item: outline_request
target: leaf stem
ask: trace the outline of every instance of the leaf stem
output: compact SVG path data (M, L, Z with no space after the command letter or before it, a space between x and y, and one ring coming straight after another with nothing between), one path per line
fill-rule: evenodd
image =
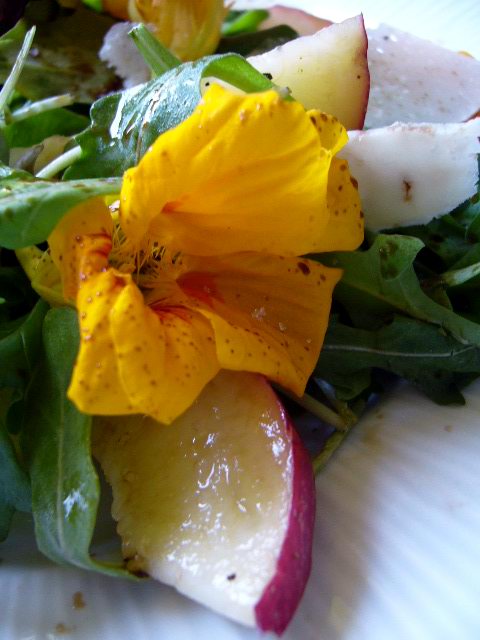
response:
M461 285L479 275L480 275L480 261L469 266L462 268L448 271L433 279L433 278L426 281L427 285L453 287Z
M309 394L305 394L299 398L283 388L280 388L281 393L285 395L306 410L328 424L332 426L339 431L346 431L350 426L345 422L341 416L324 404L317 400Z
M348 407L348 404L337 399L333 387L328 383L322 379L316 378L315 381L323 393L343 420L348 428L354 425L358 420L357 414Z
M75 147L66 152L55 159L36 174L36 178L50 179L68 167L81 157L82 151L81 146L75 146Z
M34 38L36 30L34 26L26 33L22 46L11 71L0 92L0 111L2 120L4 121L4 116L3 112L8 103L17 83L29 52Z
M331 436L327 440L321 452L314 458L312 463L315 475L322 471L335 452L340 446L350 432L352 427L345 430L333 432Z
M25 105L15 111L10 113L7 119L9 123L22 121L35 115L59 108L70 106L74 103L74 97L70 94L65 94L51 97Z
M132 38L145 61L156 76L162 75L167 71L180 65L181 61L159 42L151 32L142 24L134 26L129 32L130 37Z

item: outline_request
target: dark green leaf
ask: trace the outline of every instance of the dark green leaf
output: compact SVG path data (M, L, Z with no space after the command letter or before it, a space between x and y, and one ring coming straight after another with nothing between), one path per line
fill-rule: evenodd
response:
M427 259L427 264L431 264L436 271L442 271L449 268L464 255L465 251L471 248L471 244L466 237L466 227L449 214L435 219L426 225L419 225L403 228L401 232L403 235L415 237L419 239L437 259L434 263ZM398 230L395 230L394 234L398 234Z
M298 33L290 27L286 25L280 25L265 30L222 38L217 49L218 53L234 52L244 56L251 55L256 55L270 50L276 47L284 44L298 37Z
M35 307L28 316L16 320L9 323L1 323L0 328L0 361L2 365L0 369L0 388L7 387L23 390L30 374L31 374L38 360L41 346L41 329L48 306L43 300L39 300Z
M9 158L9 147L4 130L0 130L0 163L7 164L8 164Z
M396 314L402 314L439 326L463 344L472 344L480 347L480 325L463 318L453 311L435 302L423 292L412 263L423 244L419 239L401 235L378 235L369 251L320 255L320 261L326 264L344 269L344 274L335 291L335 297L344 307L352 319L354 325L360 328L378 328Z
M424 251L420 257L421 263L437 272L449 269L459 268L458 262L462 261L462 266L466 266L465 255L480 243L480 200L478 192L475 196L463 203L450 213L435 219L425 225L419 225L402 228L401 234L419 238L428 249L428 253ZM398 229L393 232L398 234Z
M66 109L55 109L47 112L35 115L27 119L11 124L5 128L4 132L7 142L10 147L29 147L38 144L48 137L55 135L69 136L77 133L86 128L90 121L85 117Z
M202 77L218 77L247 91L261 91L273 85L241 57L234 55L206 57L192 63L186 63L143 85L105 97L94 104L91 111L92 126L76 138L83 151L81 158L66 171L65 178L70 179L74 178L120 176L130 167L135 166L160 134L178 125L191 114L201 98L200 85Z
M90 439L91 417L80 413L67 398L66 394L79 342L77 318L75 310L63 308L51 310L46 316L43 329L44 356L29 388L26 400L27 411L22 441L30 473L32 488L32 503L37 543L42 552L56 562L92 569L113 575L127 575L120 567L94 561L88 553L95 523L99 497L99 482L90 456Z
M370 382L370 375L373 367L391 372L410 381L436 402L440 404L459 403L463 402L460 390L466 380L480 375L480 350L478 346L462 344L434 325L409 318L395 316L392 322L378 330L372 331L349 327L334 321L330 325L316 370L315 375L328 381L340 390L349 388L353 380L359 377L367 389ZM350 399L361 392L356 388L353 395L344 399Z
M28 58L16 88L21 95L32 100L68 93L73 94L78 102L89 103L115 86L116 82L115 75L98 59L98 52L102 44L104 35L114 21L106 16L100 15L93 16L90 10L79 8L74 14L60 17L55 20L37 23L37 32L34 46ZM18 27L5 35L0 42L0 82L4 81L14 63L24 36L25 28ZM25 24L29 23L27 14Z
M35 303L38 297L31 287L30 283L23 270L19 266L11 267L0 267L0 296L5 300L0 309L0 339L5 332L4 324L17 319L21 316L27 314Z
M11 394L4 389L0 393L0 542L7 537L12 516L16 510L31 511L31 492L28 477L19 463L12 440L5 427L5 414L11 400Z
M35 179L26 172L11 170L5 167L0 169L0 245L12 249L33 245L45 241L58 222L72 207L95 196L119 193L121 186L120 180L113 179L93 180L79 180L59 182Z

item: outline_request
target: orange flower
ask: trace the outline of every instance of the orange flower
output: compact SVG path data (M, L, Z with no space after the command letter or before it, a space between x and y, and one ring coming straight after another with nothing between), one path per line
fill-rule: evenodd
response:
M259 372L301 396L318 357L328 321L332 292L341 272L297 256L316 251L356 249L364 236L358 196L345 163L332 157L347 141L345 130L333 117L305 111L299 103L283 101L275 91L239 96L213 85L190 118L158 139L138 165L125 174L120 200L120 213L116 220L101 198L77 206L62 220L50 238L51 256L61 271L65 296L75 300L80 316L81 345L68 396L85 412L100 415L143 413L168 424L189 407L209 380L221 369Z

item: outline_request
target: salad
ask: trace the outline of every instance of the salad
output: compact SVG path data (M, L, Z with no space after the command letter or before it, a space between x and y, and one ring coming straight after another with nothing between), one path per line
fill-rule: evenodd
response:
M109 94L117 79L87 47L84 79L75 53L75 79L51 70L70 67L47 48L54 33L69 39L86 18L105 30L104 18L79 8L74 14L57 9L38 26L38 50L32 49L31 13L4 37L5 80L0 100L4 110L3 224L4 324L3 535L14 510L33 510L38 547L52 559L121 576L151 574L236 620L281 633L293 614L308 575L313 515L310 463L285 413L259 372L274 382L294 421L306 410L323 422L322 436L311 443L314 466L319 471L377 395L384 393L398 376L411 381L436 403L462 403L462 389L477 376L476 250L478 122L381 127L370 109L371 129L346 136L345 129L362 129L368 94L366 38L361 17L323 28L314 39L297 40L272 53L260 53L262 41L288 43L297 33L275 24L267 35L257 30L264 13L230 14L224 24L223 51L239 50L251 63L229 53L184 66L142 26L133 31L138 48L156 79L126 91ZM95 559L89 552L98 501L98 485L90 457L90 441L114 492L114 516L119 522L127 565ZM342 77L330 104L314 92L304 55L312 50L327 70L323 86ZM242 468L247 482L237 486L233 529L221 482ZM396 90L385 77L373 103L381 113ZM478 73L475 62L450 53L455 75ZM474 116L476 95L466 89L456 121ZM183 212L216 213L230 211L227 222L206 224ZM392 48L406 36L390 29L369 34ZM175 508L194 499L178 536ZM196 508L208 518L216 514L206 540ZM212 494L206 504L190 493L195 483ZM411 153L417 162L410 178L401 159ZM162 483L153 493L145 489L160 467ZM239 213L251 215L256 225L237 226ZM230 427L227 435L211 427L219 418ZM262 517L241 521L254 504ZM177 426L159 436L156 421ZM435 63L444 54L423 44ZM70 88L52 99L52 86ZM330 213L312 221L312 208ZM99 89L108 94L88 108ZM161 338L151 318L162 318ZM259 440L252 444L257 424L263 425ZM390 167L384 163L394 149L397 157ZM248 166L253 153L261 174ZM281 216L295 208L296 221ZM286 85L307 111L289 97ZM189 371L180 375L176 359ZM369 69L382 73L381 61ZM160 358L158 341L167 346Z

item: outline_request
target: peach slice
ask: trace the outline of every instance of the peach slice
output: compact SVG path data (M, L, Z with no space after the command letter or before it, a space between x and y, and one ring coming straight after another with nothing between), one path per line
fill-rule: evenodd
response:
M130 570L145 572L193 599L243 624L281 633L289 622L302 595L310 570L315 498L314 480L309 458L275 394L262 376L242 372L221 372L205 389L194 405L169 427L140 416L97 419L94 434L94 451L113 490L113 512Z
M307 109L315 108L336 116L347 129L362 129L368 102L369 88L369 73L367 61L367 48L368 44L362 15L360 15L322 29L314 35L300 37L268 52L247 59L261 73L270 74L277 85L289 87L294 98L301 102Z

